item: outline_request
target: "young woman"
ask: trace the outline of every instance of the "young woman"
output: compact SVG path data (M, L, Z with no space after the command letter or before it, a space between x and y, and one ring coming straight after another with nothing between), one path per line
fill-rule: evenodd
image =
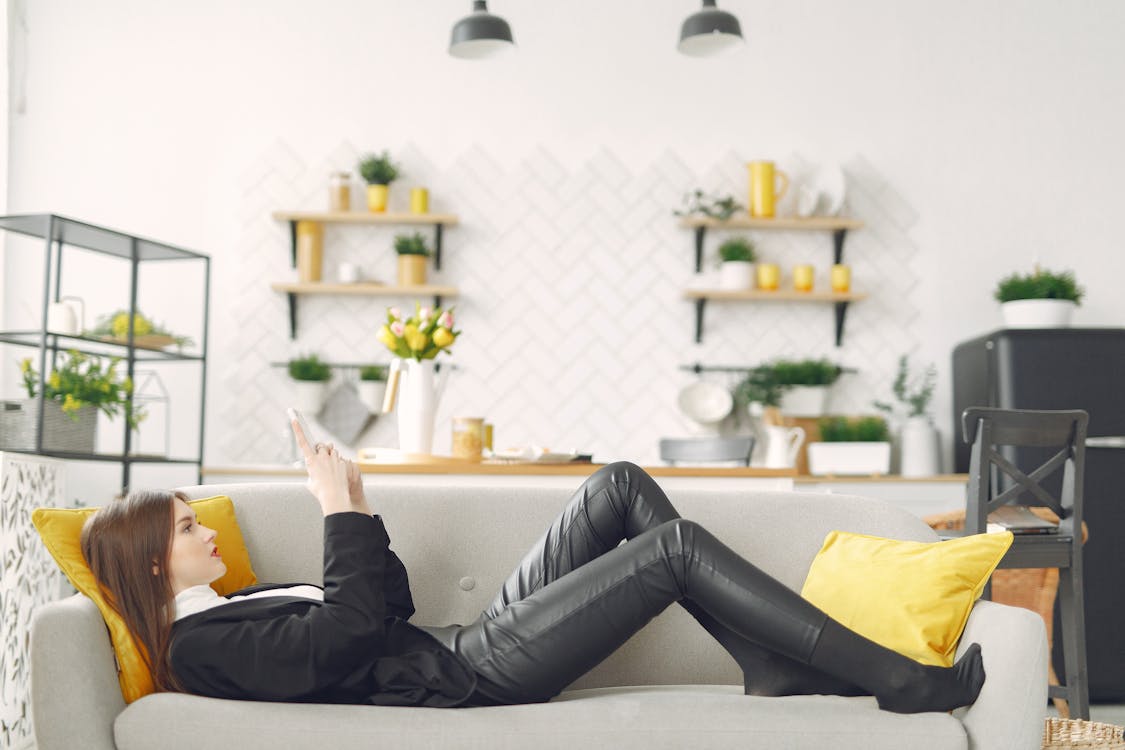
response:
M392 550L381 517L370 512L356 464L342 458L331 444L310 447L296 422L292 423L307 466L309 488L324 512L324 585L261 585L221 598L208 585L225 573L214 531L199 525L181 493L140 491L93 514L82 533L82 552L148 656L157 688L232 699L437 706L479 706L547 701L610 654L674 601L686 608L741 666L747 695L872 694L882 709L898 712L945 711L974 702L986 677L977 643L951 668L926 666L855 634L732 551L702 527L679 516L653 478L631 463L615 463L599 469L584 483L503 586L491 605L472 624L435 627L408 623L414 611L405 568Z

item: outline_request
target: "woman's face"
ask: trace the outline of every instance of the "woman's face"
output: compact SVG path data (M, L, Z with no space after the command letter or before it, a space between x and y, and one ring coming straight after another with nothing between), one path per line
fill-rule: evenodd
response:
M197 523L195 513L188 504L176 497L174 501L174 525L169 560L169 575L174 595L196 585L208 585L226 573L226 565L222 560L215 542L216 532Z

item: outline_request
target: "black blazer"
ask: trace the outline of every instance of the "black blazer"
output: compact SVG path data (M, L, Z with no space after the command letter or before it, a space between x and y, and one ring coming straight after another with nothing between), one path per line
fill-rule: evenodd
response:
M278 596L232 602L175 621L169 646L171 667L187 692L221 698L276 701L455 707L468 699L476 686L476 676L470 665L427 633L405 621L414 611L406 569L389 547L389 538L380 517L351 512L327 515L324 530L324 603L300 597ZM237 594L287 586L265 584L241 590Z

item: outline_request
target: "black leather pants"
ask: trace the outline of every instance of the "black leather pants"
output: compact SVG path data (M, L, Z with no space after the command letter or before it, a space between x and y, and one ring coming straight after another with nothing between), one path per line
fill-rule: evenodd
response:
M504 584L496 598L476 622L464 626L422 627L472 664L479 677L479 688L470 706L547 701L618 648L649 621L674 602L680 602L739 663L745 673L770 653L782 660L807 664L827 616L800 596L735 553L698 524L681 518L657 483L639 467L623 461L600 468L582 486Z

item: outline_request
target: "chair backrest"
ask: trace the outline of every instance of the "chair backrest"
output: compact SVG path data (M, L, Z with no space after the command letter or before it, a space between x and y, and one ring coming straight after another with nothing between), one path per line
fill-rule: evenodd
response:
M738 437L662 438L659 443L660 459L668 462L687 461L741 461L748 465L754 444L754 436L740 436Z
M1003 504L1039 505L1051 508L1060 518L1060 533L1073 533L1081 528L1082 512L1084 453L1089 413L1082 410L1012 410L972 407L965 410L962 416L963 439L972 445L970 463L965 530L969 533L985 532L988 514ZM1056 452L1032 471L1024 471L1013 462L1016 447L1042 449L1058 448ZM1058 498L1044 488L1045 481L1061 468L1063 474ZM1001 485L1009 485L1001 492Z

